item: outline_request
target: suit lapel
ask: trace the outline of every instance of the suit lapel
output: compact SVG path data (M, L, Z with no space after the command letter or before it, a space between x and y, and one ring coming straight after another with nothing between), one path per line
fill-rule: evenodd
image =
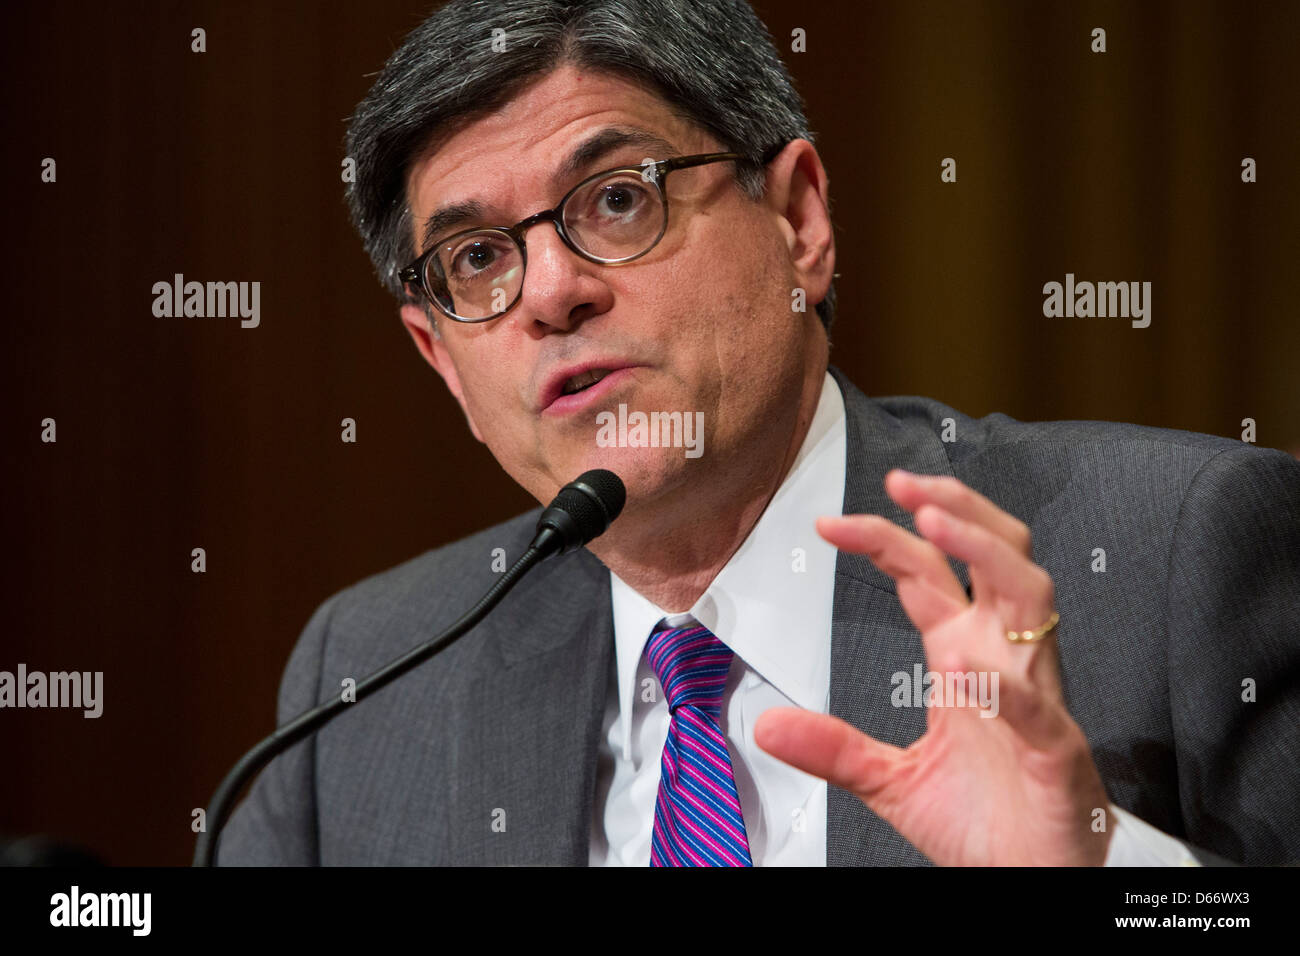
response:
M879 740L905 748L925 733L925 708L892 706L892 675L901 671L911 676L916 665L926 663L920 635L907 618L897 598L893 581L866 557L841 551L837 556L832 623L830 712ZM844 514L877 513L915 533L911 515L896 506L883 490L884 475L893 467L926 474L953 474L939 437L925 425L905 422L887 413L832 367L830 371L841 388L845 404L847 445ZM914 865L928 862L915 848L850 792L831 785L828 790L827 865ZM965 566L954 566L962 585L969 584Z
M531 588L508 597L502 605L491 656L467 692L472 695L471 712L480 716L463 727L451 778L459 783L454 795L453 860L496 864L583 865L587 863L599 738L614 644L608 570L586 549L536 568Z

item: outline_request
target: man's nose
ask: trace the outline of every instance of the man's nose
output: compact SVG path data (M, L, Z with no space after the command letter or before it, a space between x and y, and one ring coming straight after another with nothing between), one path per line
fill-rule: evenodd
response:
M535 334L556 330L568 331L587 317L607 311L613 304L612 290L599 272L606 267L583 258L565 243L553 222L539 222L529 229L524 237L527 259L521 298L515 309L515 319Z

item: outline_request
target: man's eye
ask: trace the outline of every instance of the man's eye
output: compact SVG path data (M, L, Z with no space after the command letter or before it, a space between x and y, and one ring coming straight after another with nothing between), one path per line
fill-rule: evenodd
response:
M603 186L598 196L595 213L601 217L618 219L633 216L642 210L646 204L648 197L645 189L632 182L625 182Z
M476 277L490 270L501 257L501 251L490 241L479 239L466 242L455 250L450 258L450 277L454 279L468 279Z

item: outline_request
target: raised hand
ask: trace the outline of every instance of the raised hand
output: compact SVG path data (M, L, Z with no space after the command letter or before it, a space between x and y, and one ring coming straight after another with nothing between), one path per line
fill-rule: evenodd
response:
M864 554L895 580L901 605L922 636L928 669L941 674L985 672L988 687L996 688L996 703L985 711L974 701L939 700L927 709L927 733L905 750L878 741L838 718L793 708L776 708L763 714L755 726L755 742L774 756L852 792L935 863L942 865L1101 865L1105 860L1111 835L1110 804L1084 734L1064 707L1055 634L1047 628L1054 613L1054 586L1048 573L1032 561L1031 537L1027 526L954 478L921 476L897 470L886 475L885 490L898 505L912 513L921 538L878 515L856 515L818 518L817 532L838 548ZM973 598L969 599L945 559L945 553L968 564ZM1104 831L1093 826L1098 809L1107 815ZM1007 632L1026 632L1031 640L1012 642Z

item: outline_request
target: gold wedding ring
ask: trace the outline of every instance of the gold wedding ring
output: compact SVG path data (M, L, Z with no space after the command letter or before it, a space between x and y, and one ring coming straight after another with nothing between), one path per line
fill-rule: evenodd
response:
M1053 611L1051 617L1042 625L1036 628L1022 631L1007 631L1006 636L1009 641L1015 643L1032 643L1043 639L1055 630L1059 622L1059 612Z

